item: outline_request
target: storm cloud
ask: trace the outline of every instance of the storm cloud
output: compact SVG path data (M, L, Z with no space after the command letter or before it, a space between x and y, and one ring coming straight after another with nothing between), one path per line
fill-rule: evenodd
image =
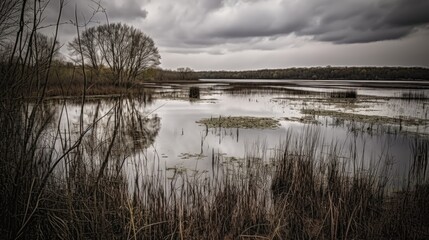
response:
M175 1L174 5L162 0L156 3L159 7L155 10L157 15L163 16L155 19L164 28L157 28L171 40L181 40L192 47L196 45L212 45L218 43L232 42L239 38L245 41L252 38L257 38L286 35L294 33L298 36L307 36L319 41L333 42L338 44L355 43L362 43L396 39L405 37L417 28L429 23L429 0L387 0L383 1L371 0L311 0L289 1L268 0L264 1L227 0L223 1L203 1L199 4L192 4L193 1ZM212 5L207 5L206 2L212 2Z
M176 46L179 41L182 47L208 46L228 42L236 42L236 38L245 41L254 38L268 37L286 35L294 33L298 36L309 36L316 40L343 44L348 43L361 43L396 39L406 36L419 27L429 23L429 1L424 0L297 0L182 0L171 1L167 0L147 1L132 0L94 1L75 0L68 3L65 10L64 18L74 19L74 7L78 7L79 17L88 19L99 3L107 13L110 21L125 21L138 22L147 29L151 30L167 44ZM150 13L148 21L139 21L146 19Z
M220 55L245 51L271 51L289 48L298 48L323 43L338 45L370 44L381 42L408 39L413 35L426 36L429 29L429 0L423 0L174 0L97 0L106 12L110 22L124 22L140 29L152 37L160 48L161 52L175 54L199 54ZM89 18L97 7L94 1L80 0L69 0L64 12L63 20L74 19L74 8L77 7L79 18L83 22ZM93 25L106 22L106 15L101 11L91 20ZM65 42L73 36L73 26L65 26L63 30L63 38ZM421 65L429 65L426 58ZM50 10L55 13L55 6Z

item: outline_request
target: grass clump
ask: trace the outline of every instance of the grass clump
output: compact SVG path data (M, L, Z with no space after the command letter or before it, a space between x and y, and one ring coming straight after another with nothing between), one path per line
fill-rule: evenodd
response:
M234 117L228 116L230 117L224 117L220 116L217 118L205 118L196 122L202 124L210 128L246 128L248 129L253 128L266 129L266 128L270 129L274 129L279 127L279 121L272 118L260 117L252 117L244 116Z
M189 98L194 99L199 99L200 97L200 88L198 87L190 87L189 94Z
M428 95L427 97L424 92L408 91L410 92L403 92L401 95L401 99L407 100L409 101L414 100L419 101L426 100L428 99Z
M334 91L329 94L330 97L333 98L341 98L356 99L357 97L357 91L355 90L349 90L345 91Z

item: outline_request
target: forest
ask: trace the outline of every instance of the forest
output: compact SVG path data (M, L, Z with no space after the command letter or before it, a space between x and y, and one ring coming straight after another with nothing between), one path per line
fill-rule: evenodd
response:
M335 67L327 66L325 67L309 67L277 69L269 69L238 71L193 71L188 68L180 68L175 71L171 70L157 70L155 77L156 80L176 80L211 79L297 79L332 80L429 80L429 69L420 67Z
M248 78L267 79L318 79L322 80L329 79L346 79L379 80L402 80L411 79L415 80L420 79L429 79L429 69L425 68L387 67L329 67L292 68L284 69L269 69L250 71L244 71L230 72L226 71L212 72L198 72L198 78L223 78L244 79Z

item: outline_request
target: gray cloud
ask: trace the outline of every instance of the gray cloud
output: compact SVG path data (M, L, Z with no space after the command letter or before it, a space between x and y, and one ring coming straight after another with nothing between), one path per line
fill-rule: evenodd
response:
M165 16L152 24L160 24L156 28L147 23L148 29L157 28L157 34L161 39L168 38L167 44L175 44L179 41L190 47L209 46L230 42L234 39L242 39L245 43L247 39L257 37L267 37L294 33L299 36L308 36L318 41L325 41L339 44L354 43L361 43L396 39L404 37L411 33L416 27L429 23L429 1L425 0L327 0L312 0L290 1L266 0L267 1L251 0L199 1L196 5L194 1L177 1L173 2L160 0L155 5L162 6L163 11L155 10L160 15Z
M182 55L187 55L187 61L192 61L191 55L220 57L233 54L237 60L240 52L247 58L252 51L262 54L269 52L292 52L297 55L295 50L306 51L314 46L335 46L342 51L352 51L348 54L357 54L351 49L364 49L365 44L372 45L381 43L391 46L398 46L384 41L395 42L399 39L411 45L411 38L416 35L425 36L429 29L429 0L423 0L174 0L101 0L101 5L106 9L110 22L123 22L140 29L153 38L163 55L163 61L170 65ZM92 0L65 0L69 2L63 12L63 21L74 20L74 7L76 6L80 23L87 21L96 7ZM76 29L72 24L61 26L60 41L66 43L76 36ZM429 65L429 59L421 57L429 55L427 46L422 45L424 41L418 41L419 46L400 46L405 49L418 48L426 54L418 56L423 65ZM52 1L52 6L48 8L48 19L52 22L57 15L56 1ZM107 22L103 13L97 13L90 26ZM167 59L168 53L175 58ZM349 45L354 47L342 48ZM412 62L410 56L407 61ZM177 64L183 66L182 62Z
M387 15L385 19L386 23L392 26L412 26L416 25L425 24L429 22L429 1L421 0L401 0L397 4L393 6L392 10Z
M429 9L429 2L424 0L399 0L387 2L388 1L376 2L360 1L360 2L348 0L343 2L340 6L334 6L326 5L322 12L318 14L320 21L316 24L310 25L305 28L295 31L300 35L312 35L316 40L333 42L342 44L347 43L362 43L387 40L398 39L406 36L418 27L429 22L429 17L427 13Z
M155 0L115 0L111 1L101 0L101 4L108 14L110 21L116 22L120 21L135 24L155 37L164 47L203 48L230 43L245 43L260 38L282 36L293 34L297 36L309 37L317 41L331 42L338 44L361 43L397 39L407 36L417 28L429 23L429 1L425 0L302 0L298 1L272 0ZM81 0L69 0L67 6L64 10L63 19L74 19L74 8L76 5L80 21L88 20L96 7L93 1ZM105 22L105 17L102 13L93 19L94 22Z
M141 18L143 19L147 17L148 12L144 9L142 5L142 1L134 0L120 0L116 1L105 1L101 2L101 3L106 10L109 16L109 18L111 18L115 20L133 20Z
M97 10L102 11L104 8L108 14L109 18L116 20L133 20L141 18L143 19L147 17L147 12L143 6L144 2L136 0L115 0L111 1L105 0L66 0L66 4L63 10L63 19L74 19L75 9L76 7L78 16L80 20L89 19ZM50 5L50 8L56 11L58 8L58 1L54 1L54 3ZM99 13L95 18L97 20L104 20L105 16Z

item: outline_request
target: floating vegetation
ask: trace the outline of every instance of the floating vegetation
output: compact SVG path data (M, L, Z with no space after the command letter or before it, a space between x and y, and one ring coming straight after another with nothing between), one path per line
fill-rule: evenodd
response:
M245 160L245 158L243 158L232 156L228 156L223 158L223 163L229 164L227 163L233 163L244 162Z
M246 116L234 117L228 116L230 117L224 117L220 116L217 118L205 118L198 121L196 123L202 124L210 128L244 128L249 129L253 128L262 129L274 129L279 127L280 125L278 120L272 118L260 117L250 117Z
M369 109L371 106L371 104L379 104L383 100L388 100L388 99L376 97L377 98L360 97L355 99L353 98L335 98L309 97L305 98L299 97L277 97L271 99L271 101L280 104L288 104L289 106L310 105L318 104L326 106L332 106L336 108L341 108L353 110L356 109L364 109L362 108Z
M208 157L202 154L194 153L196 154L186 153L181 153L178 157L183 160L192 159L194 159L199 160L204 158L206 157Z
M321 116L334 117L341 120L351 121L355 121L374 124L394 124L401 125L416 126L428 124L429 120L416 118L397 117L397 118L393 117L379 116L371 115L367 115L352 113L342 112L333 110L311 109L301 109L301 113L309 115L317 116Z
M357 98L357 91L355 90L349 90L345 91L334 91L330 93L330 97L333 98L353 98L353 99Z
M314 115L304 115L306 116L298 117L288 117L282 118L287 121L298 122L306 124L314 124L316 125L321 123L316 119L315 119Z
M188 169L182 166L178 166L180 165L172 167L170 167L166 168L167 171L171 171L175 173L176 174L185 174L188 170Z

